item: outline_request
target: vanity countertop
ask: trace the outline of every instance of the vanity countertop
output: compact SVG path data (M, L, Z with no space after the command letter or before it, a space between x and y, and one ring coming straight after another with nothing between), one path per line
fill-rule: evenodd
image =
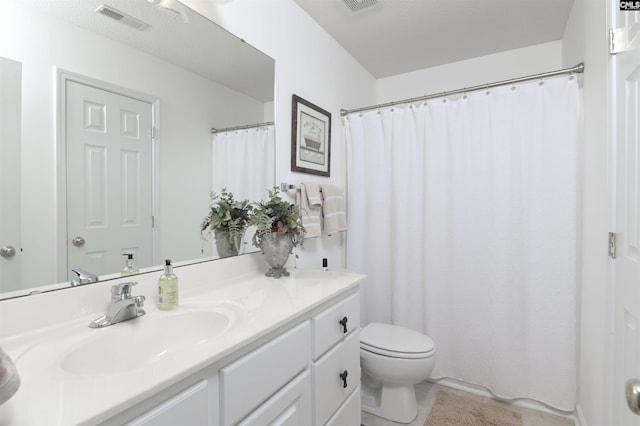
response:
M208 366L228 361L232 355L250 347L274 332L344 293L355 291L364 276L347 272L311 270L292 270L290 278L272 279L254 271L240 276L225 279L210 286L199 286L181 292L180 308L170 311L161 311L156 308L153 295L147 295L146 315L102 329L90 329L87 324L99 314L95 313L0 339L0 346L11 356L21 376L21 387L14 397L0 407L0 425L50 425L95 424L103 421ZM219 334L206 339L197 334L199 327L192 327L190 321L210 320L207 315L226 319L221 324L216 323L205 329L218 328ZM162 334L171 332L169 324L184 328L184 333L178 332L180 344L166 343L167 350L162 352ZM161 334L150 339L148 334L155 333L154 324L161 324Z

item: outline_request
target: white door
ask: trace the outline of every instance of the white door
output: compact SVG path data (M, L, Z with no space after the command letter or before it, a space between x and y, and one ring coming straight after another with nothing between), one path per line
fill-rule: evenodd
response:
M69 279L73 277L70 269L79 267L97 275L113 273L121 270L124 264L123 253L134 253L136 266L151 266L153 255L152 213L152 104L140 100L68 80L66 84L66 125L68 269Z
M0 178L0 242L0 292L16 290L21 289L21 164L21 64L4 58L0 58Z
M640 123L640 28L638 20L640 16L638 12L618 11L618 1L612 1L614 26L625 28L626 49L612 57L613 75L613 88L615 99L615 124L614 135L617 153L616 166L616 206L617 250L615 264L614 360L613 418L613 424L617 426L640 426L640 416L632 413L627 407L625 395L625 383L628 379L640 378Z

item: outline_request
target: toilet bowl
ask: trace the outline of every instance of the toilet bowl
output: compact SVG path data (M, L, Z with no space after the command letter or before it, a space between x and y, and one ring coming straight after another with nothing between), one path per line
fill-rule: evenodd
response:
M418 411L415 394L414 385L428 378L434 366L436 349L433 340L424 334L402 327L388 324L372 323L361 329L360 342L360 356L362 375L362 410L391 421L402 423L410 423L416 416Z

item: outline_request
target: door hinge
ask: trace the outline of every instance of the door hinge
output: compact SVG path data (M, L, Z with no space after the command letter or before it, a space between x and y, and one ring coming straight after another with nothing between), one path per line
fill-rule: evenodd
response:
M616 233L614 232L609 232L608 245L608 253L611 258L614 259L616 258Z
M613 55L622 52L626 50L626 30L623 26L619 28L614 28L609 30L609 54Z
M154 127L150 127L149 130L149 137L153 139L155 139L156 135L154 134L156 134L155 129Z
M151 223L152 229L155 228L155 216L152 215L151 218Z

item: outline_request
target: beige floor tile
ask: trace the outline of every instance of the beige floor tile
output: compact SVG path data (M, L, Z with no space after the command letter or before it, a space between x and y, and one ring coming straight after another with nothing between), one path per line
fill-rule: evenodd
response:
M463 391L428 382L422 382L416 385L416 397L419 410L416 419L408 425L411 426L423 426L430 411L435 401L438 390L445 388L450 392L454 393L465 394L475 399L482 400L489 404L506 405L510 409L521 413L523 421L523 426L573 426L574 422L572 419L528 408L510 405L502 402L477 395L469 394ZM402 424L389 421L373 415L363 412L361 424L365 426L393 426Z

